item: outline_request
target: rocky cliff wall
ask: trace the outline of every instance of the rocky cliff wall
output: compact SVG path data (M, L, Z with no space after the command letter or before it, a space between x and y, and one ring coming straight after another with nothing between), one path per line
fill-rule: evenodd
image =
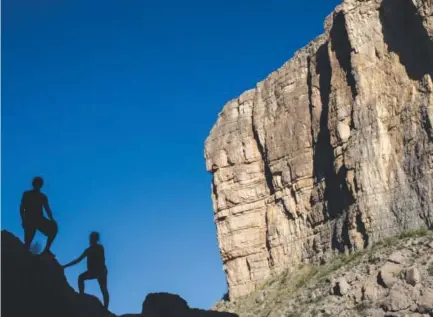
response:
M299 262L325 262L336 253L365 247L384 237L394 235L405 229L432 226L433 215L433 0L346 0L325 20L325 33L296 53L294 57L256 86L224 106L206 142L205 153L207 170L213 174L212 195L219 245L228 283L230 297L235 298L250 293L265 279L287 268L296 268Z

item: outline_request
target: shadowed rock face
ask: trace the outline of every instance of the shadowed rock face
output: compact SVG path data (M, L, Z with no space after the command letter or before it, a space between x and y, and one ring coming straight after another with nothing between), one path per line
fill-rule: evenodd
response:
M3 230L1 234L1 289L1 315L5 317L25 317L32 316L55 317L116 317L111 313L106 311L98 298L90 295L80 295L68 284L62 268L56 260L51 258L32 255L26 250L20 240L9 232ZM197 317L201 316L208 317L238 317L234 314L208 311L189 308L186 302L179 296L166 293L154 293L147 296L143 304L143 310L141 314L127 314L122 317Z
M224 312L211 311L207 311L199 309L190 309L186 301L177 295L166 293L152 293L147 296L143 304L142 315L148 317L238 317L236 314Z
M62 269L57 261L49 257L36 256L26 251L20 240L10 233L6 231L2 231L1 236L1 266L2 274L1 285L2 289L1 296L2 301L1 314L6 317L42 316L47 317L74 317L78 316L89 317L108 317L113 315L105 311L98 298L90 295L79 296L68 283Z
M395 235L405 229L431 227L433 214L433 2L429 0L345 0L325 21L325 33L296 53L294 57L256 86L224 106L205 144L206 169L213 174L212 195L220 251L225 268L231 299L247 294L265 279L288 268L296 268L300 262L325 262L336 253L363 248L382 238Z

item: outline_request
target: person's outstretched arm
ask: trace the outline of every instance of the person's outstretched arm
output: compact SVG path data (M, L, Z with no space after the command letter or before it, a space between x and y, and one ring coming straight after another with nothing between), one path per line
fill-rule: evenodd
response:
M22 221L23 225L24 224L25 210L25 193L23 193L20 205L20 213Z
M49 205L47 196L44 196L44 201L43 205L45 209L49 219L53 221L54 221L54 220L51 209Z
M65 265L61 266L64 268L67 268L68 267L76 264L83 260L87 255L87 249L86 249L81 256Z

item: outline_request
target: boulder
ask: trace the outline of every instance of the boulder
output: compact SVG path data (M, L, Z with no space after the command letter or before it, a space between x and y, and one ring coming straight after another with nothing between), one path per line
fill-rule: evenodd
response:
M404 310L410 307L413 302L411 296L411 291L406 288L404 284L400 282L393 285L388 296L383 304L383 307L385 310L394 312Z
M426 288L421 291L421 295L418 301L418 304L419 312L423 313L427 313L432 312L433 308L433 289L429 288Z
M331 293L335 295L342 296L346 295L350 289L350 285L347 282L345 278L341 277L334 282L332 286Z
M421 281L421 274L417 268L415 267L410 267L406 272L406 282L411 285L415 286L417 284Z
M390 288L398 281L398 276L401 272L403 268L400 266L396 264L392 263L385 263L381 268L379 272L378 277L379 280L385 287Z

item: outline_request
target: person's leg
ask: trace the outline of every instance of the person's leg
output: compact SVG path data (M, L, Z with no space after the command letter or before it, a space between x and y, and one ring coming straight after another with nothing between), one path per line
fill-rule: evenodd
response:
M50 249L53 242L58 232L57 223L51 220L49 220L45 218L43 218L40 222L39 230L46 236L47 236L47 242L45 247L42 253L46 253L51 250Z
M79 275L78 282L79 293L82 294L84 293L85 286L83 281L93 279L96 277L87 271Z
M98 279L98 280L103 297L104 306L108 311L109 301L109 295L107 285L107 277L108 273L106 272L105 272L99 276Z
M57 235L58 230L57 225L57 223L53 221L49 220L50 222L50 231L47 239L46 250L49 251L53 242Z
M24 234L25 246L26 250L30 250L31 244L35 236L36 230L33 226L29 226L28 224L24 226Z

